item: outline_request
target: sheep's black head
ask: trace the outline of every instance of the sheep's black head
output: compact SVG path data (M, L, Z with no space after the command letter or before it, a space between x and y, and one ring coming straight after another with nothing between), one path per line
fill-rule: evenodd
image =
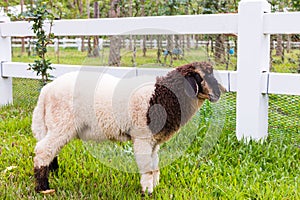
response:
M215 77L214 76L213 72L213 68L211 64L207 62L195 62L178 68L178 71L184 76L187 81L189 85L185 87L187 92L189 96L193 96L198 98L199 99L207 99L212 102L214 102L218 101L222 92L225 92L225 88L219 84Z
M213 69L210 63L204 62L197 62L178 67L174 70L170 71L166 76L156 78L155 89L149 102L149 108L147 112L147 124L152 132L156 137L156 141L165 141L171 137L174 132L175 132L191 118L202 104L194 100L198 99L201 103L206 99L212 102L216 102L220 97L223 87L219 85L213 74Z

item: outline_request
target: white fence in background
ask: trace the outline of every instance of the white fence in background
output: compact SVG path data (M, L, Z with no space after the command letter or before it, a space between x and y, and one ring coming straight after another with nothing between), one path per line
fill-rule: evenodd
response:
M79 52L80 50L81 52L82 42L82 38L76 38L72 39L63 37L65 38L57 39L56 37L54 40L54 44L47 45L56 49L59 47L62 48L66 48L68 47L73 48L77 48ZM127 49L131 48L130 47L130 41L133 47L134 45L138 48L143 48L143 40L141 39L135 40L131 40L126 38L122 40L122 45ZM98 41L98 46L99 50L103 49L103 47L109 47L110 45L110 41L109 39L105 39L99 38ZM192 48L196 47L196 42L198 46L206 46L208 42L209 41L197 41L190 39L189 44ZM37 39L29 38L24 38L24 46L28 48L31 47L32 49L33 45L33 44L36 40ZM149 48L157 48L157 41L158 40L155 39L151 40L146 40L146 47ZM22 39L20 38L13 38L12 41L12 47L21 47L22 45ZM84 48L88 48L88 40L86 39L85 38L83 42ZM161 44L163 48L167 48L167 41L163 40ZM230 46L234 46L234 42L229 40ZM300 46L300 41L299 44L293 43L292 44L292 48L295 44ZM91 38L91 45L93 45L93 41ZM185 39L184 43L187 45L187 41Z
M296 74L287 74L269 73L270 51L270 34L285 34L300 33L300 12L284 13L270 13L270 4L265 0L258 0L252 1L242 0L239 5L239 14L224 14L202 15L147 17L102 19L87 19L63 20L55 21L52 30L56 36L71 36L116 35L146 35L191 34L238 34L238 52L237 71L219 71L217 76L229 92L233 91L237 92L237 99L236 134L238 139L244 138L249 139L251 138L256 140L264 138L268 135L268 93L281 94L300 95L300 75ZM9 22L9 18L0 18L0 57L1 65L0 88L0 105L12 103L12 77L33 78L37 78L33 73L27 70L29 64L11 62L11 37L33 36L31 29L31 25L27 22ZM137 74L141 73L162 74L166 73L166 70L156 70L128 68L110 68L112 73L130 70L135 70ZM79 70L80 66L60 65L53 65L57 69L51 74L58 76L69 71Z
M84 38L83 44L82 42L82 38L75 38L73 39L64 37L64 38L59 39L55 38L54 40L54 44L47 45L56 49L61 48L75 48L79 51L81 51L82 43L86 49L88 46L88 40ZM196 41L195 39L191 38L188 41L186 40L183 42L185 46L190 46L190 48L200 47L207 46L210 41ZM142 39L136 40L125 39L123 40L122 41L122 45L127 49L131 48L130 47L130 42L138 48L143 48L143 41ZM98 42L99 46L98 45L99 50L103 49L103 47L109 47L110 45L110 41L109 39L105 39L99 38ZM30 38L24 38L24 46L27 48L33 48L33 42L37 40L36 39ZM157 39L149 40L150 39L146 40L146 47L149 48L157 48ZM20 38L13 38L12 41L12 47L22 47L22 39ZM289 45L292 49L300 48L300 42L290 42ZM167 46L167 41L163 39L162 44L162 48L166 48ZM234 42L230 40L229 43L230 47L234 47L235 46ZM273 45L273 47L277 46L277 41L273 40L275 41L272 41ZM288 42L284 41L283 44L284 46L288 46ZM93 45L93 40L91 40L91 45ZM215 42L213 40L213 46ZM227 42L225 42L225 45L227 45Z

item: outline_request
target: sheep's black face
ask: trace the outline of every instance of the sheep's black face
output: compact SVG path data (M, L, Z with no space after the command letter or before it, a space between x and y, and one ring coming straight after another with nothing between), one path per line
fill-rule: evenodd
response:
M197 92L197 97L200 99L207 99L212 102L214 102L218 101L220 97L222 92L226 90L218 83L218 82L214 76L213 72L213 68L210 64L205 62L200 62L202 63L195 63L195 73L193 76L197 84L198 89Z
M209 101L214 102L218 101L220 97L221 93L220 89L219 84L213 75L214 74L209 74L204 77L204 81L202 83L202 87L206 89L203 92L204 95L208 95L209 99Z
M177 69L185 78L186 79L185 84L185 88L187 95L194 98L202 99L207 99L212 102L214 102L218 101L222 92L225 92L225 90L218 82L215 78L213 72L213 68L211 64L206 62L196 62L177 68Z

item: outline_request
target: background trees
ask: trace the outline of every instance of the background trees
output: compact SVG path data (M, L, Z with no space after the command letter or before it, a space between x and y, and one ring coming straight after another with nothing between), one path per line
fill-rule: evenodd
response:
M119 0L114 2L120 6L120 12L122 17L135 16L140 16L144 15L146 16L169 15L196 14L202 14L200 13L211 14L220 13L237 12L239 0L163 0ZM109 11L111 7L112 0L104 0L100 1L94 0L44 0L41 2L46 2L49 7L60 17L66 19L83 18L87 18L90 14L94 12L94 3L97 2L100 15L99 18L108 17L109 15ZM300 11L300 2L297 0L267 0L271 3L273 11ZM13 6L22 5L26 7L32 6L41 1L42 0L4 0L0 2L0 9L7 13L10 12L9 7Z
M154 16L173 15L198 14L234 13L238 11L238 4L240 0L149 0L105 0L101 1L93 0L43 0L56 18L57 19L95 18L118 17ZM229 35L218 34L220 35L207 35L203 36L197 35L189 35L181 36L177 35L161 36L129 36L129 50L133 52L133 66L135 62L135 53L136 49L132 42L137 39L141 39L143 56L147 56L146 40L156 39L157 43L157 62L161 64L161 55L165 56L165 64L168 55L170 58L170 65L172 65L173 53L174 49L181 49L183 55L190 48L192 39L198 41L201 37L201 40L207 41L207 49L208 55L218 63L228 63L228 52L230 48L229 42L236 43L236 37ZM4 0L0 2L0 11L11 14L12 20L19 19L16 13L10 8L19 5L22 11L34 6L42 0ZM120 66L121 54L120 49L124 37L120 36L105 36L110 39L110 51L108 65ZM282 61L284 61L284 50L290 52L290 42L300 37L288 35L278 35L272 36L272 40L277 41L274 47L277 56L281 56ZM300 0L269 0L272 6L272 11L300 11ZM87 38L82 35L82 39L88 39L89 44L86 50L82 44L82 51L87 51L87 56L99 56L98 41L98 36L93 37L93 46L90 37ZM161 45L162 39L167 40L167 45L165 51Z

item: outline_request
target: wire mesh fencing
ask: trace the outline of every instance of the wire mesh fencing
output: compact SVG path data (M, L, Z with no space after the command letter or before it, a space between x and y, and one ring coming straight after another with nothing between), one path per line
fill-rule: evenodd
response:
M207 61L212 62L217 70L236 70L237 56L237 37L234 35L227 35L221 34L219 35L150 35L146 36L128 35L119 36L119 38L105 37L82 37L81 40L74 38L75 43L72 43L72 38L61 44L57 49L50 47L48 52L48 56L53 63L67 64L88 65L109 66L107 65L117 66L151 68L171 68L195 61ZM269 94L269 131L289 131L299 133L300 121L300 96ZM281 43L277 35L271 35L270 71L282 73L300 73L300 44L298 43L297 36L283 36ZM39 92L41 88L38 80L33 80L14 78L13 81L14 100L15 104L32 105L36 103ZM236 118L236 93L231 92L224 95L226 100L223 106L226 113L226 119L233 129ZM33 51L29 57L27 53L21 53L21 48L13 47L13 60L18 61L31 62L36 58ZM93 41L97 41L96 46L94 45ZM63 42L63 37L58 39Z
M279 95L269 94L269 129L279 131L287 131L296 133L300 133L300 96L294 95ZM282 35L279 34L275 35L271 35L271 41L270 48L271 46L270 57L270 71L280 73L300 73L300 44L299 35Z
M21 106L32 107L36 104L40 90L41 90L41 85L39 81L39 80L28 79L22 78L13 78L13 101L14 105Z

